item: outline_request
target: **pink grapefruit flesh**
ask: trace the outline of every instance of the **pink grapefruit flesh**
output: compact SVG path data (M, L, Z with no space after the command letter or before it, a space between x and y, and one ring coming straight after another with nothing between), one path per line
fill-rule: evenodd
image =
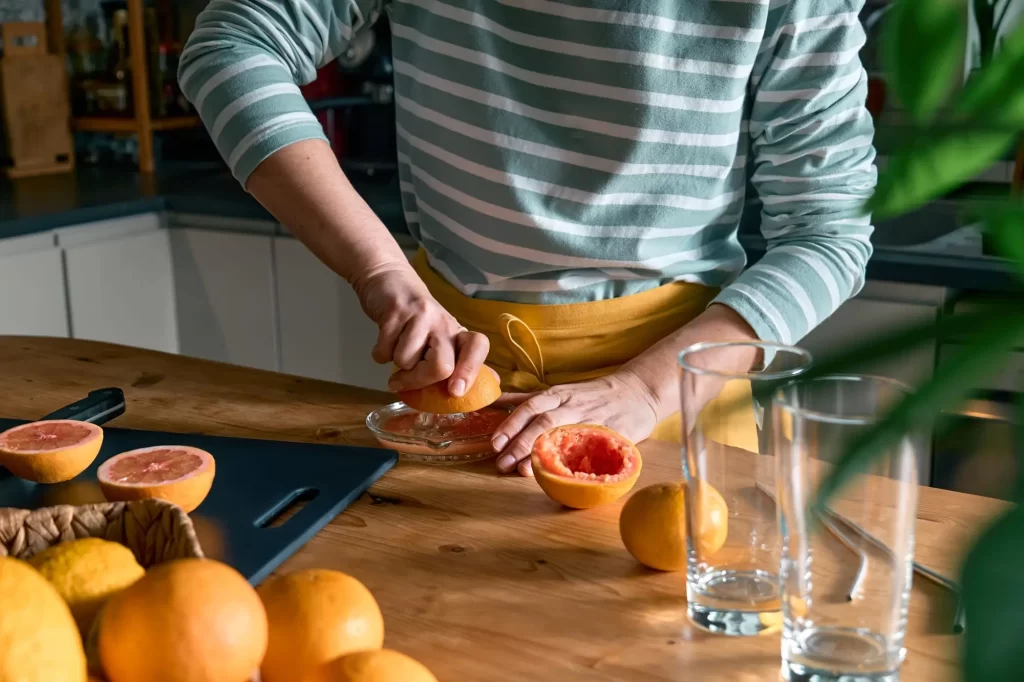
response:
M19 477L41 483L55 483L67 481L77 476L92 464L99 452L103 441L103 430L98 426L85 422L69 420L43 420L14 427L0 434L0 464Z
M142 499L161 499L176 504L189 513L201 504L211 489L215 473L215 461L212 455L206 451L188 446L152 446L119 454L104 462L99 468L97 475L102 490L109 501L128 501Z
M549 497L571 508L585 509L614 501L630 490L638 479L642 466L641 454L630 441L613 430L598 425L571 425L551 429L535 441L531 456L533 472L538 484Z

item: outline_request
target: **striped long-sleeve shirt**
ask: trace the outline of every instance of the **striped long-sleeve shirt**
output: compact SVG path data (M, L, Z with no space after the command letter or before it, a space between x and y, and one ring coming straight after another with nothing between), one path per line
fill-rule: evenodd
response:
M567 303L623 296L677 280L724 287L716 300L738 311L763 339L794 343L860 289L870 249L871 224L860 208L875 186L872 120L865 109L866 76L858 54L865 38L858 17L862 0L390 0L393 47L399 167L403 205L409 226L438 272L467 295L530 303ZM325 136L298 89L381 14L383 0L213 0L200 16L180 63L181 84L240 183L270 154L295 141ZM755 200L769 252L749 270L736 233L747 199Z

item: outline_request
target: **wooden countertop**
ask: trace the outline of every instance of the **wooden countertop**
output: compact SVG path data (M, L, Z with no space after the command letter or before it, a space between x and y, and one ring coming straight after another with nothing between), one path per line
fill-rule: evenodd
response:
M358 577L374 592L385 614L387 645L419 658L444 681L668 682L699 679L744 682L779 679L779 636L730 638L705 634L689 624L685 617L684 574L658 574L641 568L624 550L618 536L618 504L583 512L565 511L547 498L532 479L496 476L492 462L457 468L400 464L285 564L282 571L316 566L338 569ZM74 340L0 336L0 401L3 417L34 419L106 385L122 387L130 408L116 424L134 428L288 440L365 444L374 442L362 424L368 411L386 401L386 394L124 347ZM1004 506L990 499L925 488L920 496L916 558L929 567L954 576L960 553L976 528ZM954 681L959 639L950 633L952 600L940 589L918 578L913 595L902 682ZM678 449L665 444L646 443L641 485L680 478Z

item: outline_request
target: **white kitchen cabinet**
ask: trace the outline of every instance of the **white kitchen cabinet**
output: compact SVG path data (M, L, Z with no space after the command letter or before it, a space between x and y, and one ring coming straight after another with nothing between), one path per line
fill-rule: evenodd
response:
M178 334L175 310L174 280L168 232L144 217L138 222L123 222L112 227L109 221L95 226L76 226L57 236L63 248L72 337L101 341L174 353L178 351Z
M282 372L372 389L385 390L391 366L377 364L369 357L377 336L376 326L366 318L354 293L346 282L320 262L301 242L289 237L279 237L274 239L281 340Z
M270 235L175 227L170 230L173 260L180 352L185 355L267 370L278 370L277 332L272 247Z
M69 333L67 303L61 254L51 233L4 239L0 243L0 335L52 336L67 337Z

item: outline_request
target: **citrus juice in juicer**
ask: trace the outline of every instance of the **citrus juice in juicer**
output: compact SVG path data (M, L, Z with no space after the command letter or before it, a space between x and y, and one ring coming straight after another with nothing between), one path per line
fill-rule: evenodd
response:
M510 410L493 404L501 395L497 372L486 366L482 366L473 384L462 397L455 397L449 392L447 379L421 389L398 392L401 401L377 409L368 416L366 424L383 446L397 451L404 460L448 464L478 461L494 456L490 441L495 429L510 415Z

